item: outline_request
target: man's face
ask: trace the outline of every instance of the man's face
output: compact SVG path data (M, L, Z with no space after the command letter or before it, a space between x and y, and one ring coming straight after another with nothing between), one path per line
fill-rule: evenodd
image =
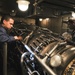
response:
M5 28L10 29L13 27L14 21L13 19L9 19L9 21L4 20L3 23Z

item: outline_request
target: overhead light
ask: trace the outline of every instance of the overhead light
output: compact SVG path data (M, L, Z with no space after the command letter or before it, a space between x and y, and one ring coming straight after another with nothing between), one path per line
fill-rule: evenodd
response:
M49 18L46 18L46 20L49 20Z
M42 18L40 18L39 21L42 21Z
M26 0L19 0L17 1L18 5L18 8L22 11L26 11L28 9L30 2Z
M72 12L72 17L75 18L75 12Z

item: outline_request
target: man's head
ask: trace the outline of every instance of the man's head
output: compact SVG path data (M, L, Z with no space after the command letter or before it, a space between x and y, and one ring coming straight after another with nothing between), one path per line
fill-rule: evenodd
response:
M4 16L4 18L3 16L1 20L2 26L3 26L8 29L11 29L12 28L14 23L14 19L10 16Z

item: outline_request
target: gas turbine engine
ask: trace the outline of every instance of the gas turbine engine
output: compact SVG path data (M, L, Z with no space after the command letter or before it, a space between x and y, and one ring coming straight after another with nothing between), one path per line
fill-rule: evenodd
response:
M24 38L22 42L26 50L26 52L24 52L21 56L21 63L23 75L25 75L25 72L28 75L69 75L67 74L71 75L75 75L75 47L71 45L68 44L67 41L66 41L60 37L56 34L49 30L45 28L38 27L25 37L23 36Z

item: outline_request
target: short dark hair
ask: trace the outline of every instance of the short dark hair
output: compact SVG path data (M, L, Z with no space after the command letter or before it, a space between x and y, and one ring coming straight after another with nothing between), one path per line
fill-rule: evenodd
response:
M3 20L9 21L10 18L13 19L13 17L8 15L4 16L2 16L1 21L2 24L3 22Z

